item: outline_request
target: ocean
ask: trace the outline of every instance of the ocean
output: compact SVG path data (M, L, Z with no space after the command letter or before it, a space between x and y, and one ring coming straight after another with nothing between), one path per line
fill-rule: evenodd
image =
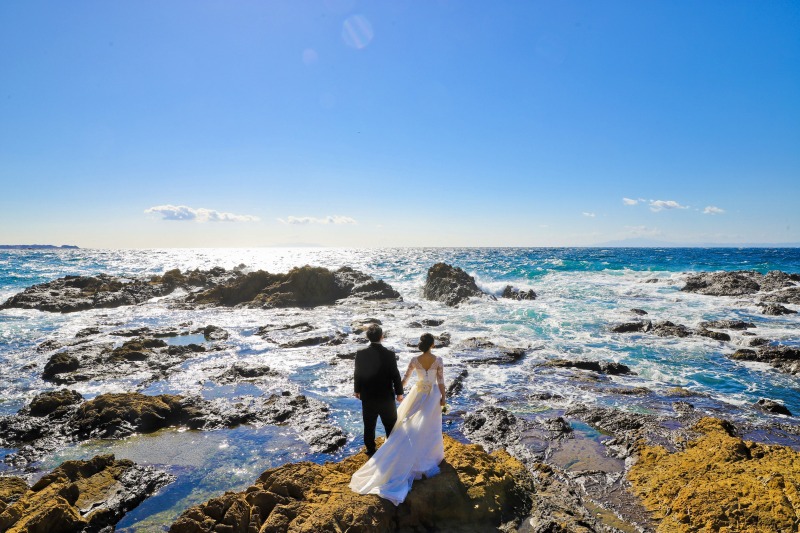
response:
M332 418L349 436L346 446L333 454L312 454L290 426L250 427L203 432L170 429L117 441L93 441L67 447L43 459L24 474L33 480L66 459L85 459L104 451L174 473L178 480L130 512L117 526L117 531L163 531L183 510L228 490L242 490L267 468L295 460L330 461L360 450L360 407L351 394L352 362L335 357L332 346L282 348L254 333L263 325L308 322L320 333L350 332L355 319L380 318L387 335L385 344L398 353L401 374L415 351L410 347L424 331L451 334L452 345L433 350L445 360L447 382L468 367L463 391L452 399L444 430L458 437L460 415L484 404L497 404L520 416L556 415L578 404L609 406L642 413L670 414L676 386L693 392L695 407L718 416L759 426L785 422L787 418L761 413L751 406L762 397L777 400L794 413L800 413L800 377L780 373L764 363L734 361L726 357L746 340L736 334L730 343L697 336L683 338L610 332L608 326L637 319L630 309L643 309L650 320L667 320L693 328L703 321L727 319L751 321L758 336L779 344L800 345L800 315L762 316L754 297L719 297L681 292L687 272L727 270L781 271L800 274L800 248L772 249L626 248L428 248L416 249L266 248L258 249L70 250L0 250L0 302L32 285L67 275L113 274L134 276L217 266L284 273L295 266L352 267L389 283L403 295L402 304L340 305L310 309L175 309L170 295L141 305L64 314L16 309L0 311L0 415L14 414L38 393L56 388L39 377L48 356L35 350L45 340L71 339L80 329L95 326L105 331L115 328L218 325L231 333L223 348L188 360L166 379L141 386L137 376L84 382L69 386L88 398L107 392L198 394L208 398L258 396L291 389L329 404ZM537 292L536 300L527 301L477 299L453 309L422 298L422 289L429 266L443 261L468 271L484 291L498 296L506 285ZM467 366L468 353L456 346L470 337L484 337L498 345L527 350L525 358L515 364ZM612 361L627 365L636 374L616 376L600 383L574 379L574 373L541 365L552 359ZM221 367L240 361L266 363L280 375L265 383L218 384L208 377ZM444 323L426 330L412 327L411 322L436 318ZM11 465L0 463L0 473L17 473ZM204 342L192 336L168 342ZM14 451L0 448L0 459Z

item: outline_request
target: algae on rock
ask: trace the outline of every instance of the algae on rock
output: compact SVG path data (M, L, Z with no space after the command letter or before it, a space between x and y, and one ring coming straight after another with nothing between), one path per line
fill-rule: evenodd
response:
M795 532L800 524L800 453L788 447L755 443L736 437L730 424L722 420L707 417L700 419L693 429L703 435L698 439L688 443L685 450L670 454L661 446L646 446L641 449L638 462L631 468L628 477L634 491L660 522L658 532L669 532Z

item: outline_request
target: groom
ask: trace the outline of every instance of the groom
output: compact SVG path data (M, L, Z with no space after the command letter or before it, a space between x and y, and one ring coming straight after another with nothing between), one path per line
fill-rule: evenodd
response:
M394 352L384 347L381 343L383 339L383 330L376 324L371 324L365 333L370 341L370 346L357 352L355 360L354 377L354 396L361 400L364 429L364 441L367 455L372 456L375 452L375 432L378 416L388 438L397 420L396 402L403 401L403 390Z

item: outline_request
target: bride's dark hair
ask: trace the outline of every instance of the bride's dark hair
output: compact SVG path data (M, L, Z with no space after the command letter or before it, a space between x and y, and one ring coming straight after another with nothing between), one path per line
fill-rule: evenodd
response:
M418 345L418 349L422 352L426 352L432 347L434 343L434 339L433 335L429 333L424 333L426 334L421 335L419 344Z

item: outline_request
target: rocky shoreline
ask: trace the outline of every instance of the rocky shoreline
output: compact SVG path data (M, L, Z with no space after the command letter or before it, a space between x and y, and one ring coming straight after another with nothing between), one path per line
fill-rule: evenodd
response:
M416 482L408 500L397 509L376 497L352 494L346 486L350 476L367 458L360 453L328 464L290 463L265 471L246 491L226 493L186 510L169 529L176 533L216 531L461 531L578 532L695 531L704 527L734 531L797 529L800 512L800 454L787 446L767 445L748 438L763 430L708 415L707 399L676 389L669 402L670 414L641 414L613 408L561 403L557 393L530 398L553 416L514 415L499 397L468 412L450 413L445 420L456 439L446 436L446 457L441 475ZM203 431L247 425L292 427L313 453L334 453L347 443L347 435L329 417L330 406L312 397L287 390L269 395L206 399L199 396L132 392L98 394L88 400L71 388L61 388L39 394L16 414L0 417L0 447L16 450L3 459L24 474L34 474L36 461L66 446L97 439L114 440L165 429ZM171 270L159 276L129 278L107 275L66 277L32 287L8 299L0 309L18 308L63 313L136 305L169 295L172 308L186 310L220 307L256 309L310 308L358 302L390 306L402 301L402 295L385 282L346 266L335 271L306 265L280 275L243 269ZM25 478L0 476L0 531L111 531L125 513L171 482L170 474L100 454L88 461L67 461L30 487ZM175 328L117 328L102 324L81 329L71 341L43 341L36 350L48 359L42 368L31 368L46 382L61 387L122 377L132 378L138 390L165 378L191 359L227 349L228 330L211 324L198 327L186 322ZM746 320L702 321L691 327L665 320L639 318L607 327L612 334L686 338L719 344L731 361L760 361L788 375L800 375L800 350L759 337L757 325ZM739 271L688 275L682 291L710 297L748 297L768 317L797 313L800 275ZM378 318L354 318L348 327L333 331L302 321L262 324L251 333L282 349L326 348L336 354L329 364L347 364L362 342L362 330ZM487 366L513 370L542 347L499 343L485 336L453 340L448 332L436 332L437 344L458 355L459 365L452 368L447 396L458 398L474 373ZM536 365L544 373L564 373L586 389L619 395L649 395L652 391L623 382L635 373L624 364L609 360L551 357ZM474 278L459 268L439 262L428 269L423 297L453 307L497 298L479 288ZM220 385L280 383L281 372L270 365L234 362L207 377ZM779 403L764 397L749 409L777 418L770 428L776 438L800 435L791 412ZM539 294L507 285L499 297L517 301L537 299ZM444 321L420 317L408 327L439 328ZM169 344L169 338L202 334L203 343ZM653 312L639 308L629 311L641 318ZM600 436L591 436L582 428L594 428Z

